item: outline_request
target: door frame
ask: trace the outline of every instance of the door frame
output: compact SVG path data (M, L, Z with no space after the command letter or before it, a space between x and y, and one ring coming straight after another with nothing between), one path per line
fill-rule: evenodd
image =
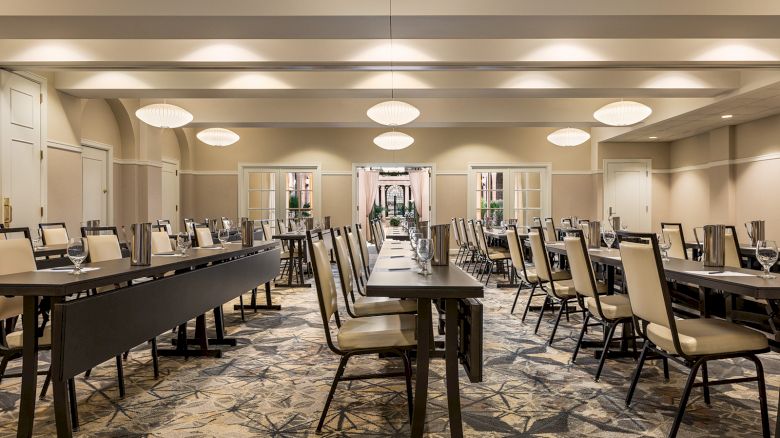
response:
M313 217L322 216L323 207L322 202L322 166L318 163L290 163L278 164L254 163L238 162L238 206L237 217L248 217L248 207L246 194L248 181L245 180L246 171L253 168L260 169L267 169L277 171L291 169L295 170L310 171L314 173L314 183L315 187L313 195L315 202L315 207L312 211ZM287 189L278 190L274 190L283 192Z
M43 211L40 217L40 222L46 222L48 219L48 204L47 199L48 185L48 177L47 179L48 168L47 164L48 158L48 82L46 77L28 71L6 70L2 70L10 74L15 74L36 83L40 86L41 99L40 108L40 136L39 143L41 152L40 169L40 200ZM4 122L6 117L11 117L0 108L0 123ZM6 140L6 133L0 139L0 147ZM0 179L0 194L3 194L2 182ZM0 221L4 219L2 210L0 212Z
M647 212L649 227L648 232L653 229L652 216L652 169L652 159L603 159L602 170L603 168L602 183L603 187L602 196L602 220L607 221L609 217L609 206L607 201L608 197L608 181L609 165L623 163L640 163L645 165L646 171Z
M504 195L504 217L507 218L512 215L514 208L514 187L511 176L513 172L525 169L539 169L545 172L542 177L545 186L547 190L542 190L540 200L541 213L543 216L547 214L552 215L552 198L553 194L552 175L552 163L548 162L521 162L517 163L467 163L467 201L466 205L467 211L465 217L472 219L476 218L474 205L476 201L476 190L474 186L473 187L475 174L481 172L489 172L494 171L507 173L509 177L505 181L509 181L510 187L503 189Z
M171 165L175 167L176 174L177 188L177 195L175 213L175 220L171 219L172 229L175 233L175 230L179 229L179 220L181 220L181 176L180 161L172 158L162 158L161 161L162 164L161 169L161 174L164 170L166 164ZM161 179L161 190L164 183ZM161 200L164 202L164 199ZM162 196L162 189L161 194Z
M106 215L108 224L114 224L114 168L114 155L113 148L111 145L88 139L82 138L81 143L82 147L91 148L106 151L107 163L106 161L107 171L106 175L107 181L107 193L106 206L107 210ZM86 220L86 218L81 219Z
M429 199L430 203L429 208L429 223L432 225L436 224L436 176L437 172L435 163L406 163L398 162L394 163L386 162L372 162L368 163L352 163L351 177L352 197L351 214L352 224L359 223L358 210L359 206L358 202L358 168L373 167L371 166L382 167L426 167L430 168L430 180L429 191L430 189Z

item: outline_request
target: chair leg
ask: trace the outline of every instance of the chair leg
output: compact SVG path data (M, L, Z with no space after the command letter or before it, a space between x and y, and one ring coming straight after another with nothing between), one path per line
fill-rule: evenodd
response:
M9 356L3 356L2 360L0 362L0 382L2 382L2 379L4 375L8 363L10 359Z
M52 374L51 368L50 368L47 373L39 396L40 401L44 399L48 390L51 380L51 372Z
M336 389L339 381L342 376L349 358L349 354L341 357L340 363L335 376L324 407L322 412L321 417L316 430L318 433L321 432L323 426L327 415L328 410L333 398Z
M594 377L594 381L598 382L606 359L607 357L610 345L611 342L618 324L617 322L611 322L609 328L609 329L602 351L596 373Z
M71 416L72 428L74 431L78 431L79 427L79 423L77 401L76 397L75 384L75 378L70 378L67 385L68 389L68 393L70 404L70 411Z
M151 350L154 378L155 380L159 379L159 361L157 347L157 342L156 337L151 339Z
M244 306L243 295L239 295L240 307L241 318L242 322L245 321L245 315Z
M576 361L576 359L584 337L584 335L587 330L588 323L590 318L590 314L591 313L587 312L584 318L583 324L578 340L572 355L571 362L573 365Z
M492 261L488 261L486 262L487 268L487 277L485 281L485 285L487 285L490 279L492 273L493 267L493 263Z
M123 371L122 356L119 354L116 358L117 377L119 389L119 394L120 398L125 398L125 388L123 376Z
M409 420L411 424L413 414L413 402L412 379L412 371L411 362L409 357L408 352L403 352L401 356L404 366L407 394L408 405L409 415Z
M662 360L663 364L663 369L665 381L668 382L670 379L669 371L668 360L665 356Z
M560 320L563 314L565 309L567 309L567 301L564 301L560 303L560 308L555 321L550 337L548 341L548 345L552 345L554 340L555 335L560 322Z
M676 437L680 424L684 414L690 393L698 373L698 369L703 362L700 358L693 365L691 369L682 394L677 412L673 423L668 435L670 437Z
M708 363L704 362L701 367L703 385L702 385L704 397L705 404L709 406L711 405L710 394L708 380L708 375L707 364Z
M759 359L755 355L751 355L746 358L753 361L756 367L757 381L758 388L762 422L762 431L765 438L770 438L769 417L767 403L767 399L763 367Z
M521 317L521 322L524 322L525 320L533 298L535 294L535 291L537 287L537 284L533 284L532 288L529 294L528 300L525 307L522 318Z
M512 315L515 310L519 296L521 292L523 284L521 283L518 287L514 301L512 307L510 311L510 315L511 313Z
M568 301L563 302L565 309L566 307L565 314L567 322L570 322L570 313L569 308Z
M649 341L645 341L632 377L632 379L627 395L625 403L627 407L629 407L637 384L646 358L649 347Z
M536 334L537 333L546 307L549 300L549 296L546 295L543 303L541 307L538 319L535 327L534 334Z

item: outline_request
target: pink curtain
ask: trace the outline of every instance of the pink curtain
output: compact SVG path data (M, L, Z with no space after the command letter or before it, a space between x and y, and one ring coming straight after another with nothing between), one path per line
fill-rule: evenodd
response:
M428 170L408 170L409 175L411 194L413 200L416 208L420 216L420 221L429 221L429 194L430 190L429 188L430 180Z
M359 170L358 173L359 192L358 194L360 202L359 209L359 220L367 236L370 234L368 226L368 216L372 208L378 192L379 171L363 170Z

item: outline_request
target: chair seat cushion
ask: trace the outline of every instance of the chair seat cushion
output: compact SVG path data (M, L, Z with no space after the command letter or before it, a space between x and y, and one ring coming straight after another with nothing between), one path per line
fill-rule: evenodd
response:
M358 316L365 316L404 313L414 313L417 309L417 301L412 299L408 300L395 299L383 297L358 297L354 304L355 314Z
M548 295L552 296L556 296L560 298L567 298L576 296L575 286L572 280L553 281L554 287L554 295L553 292L553 287L547 287L547 291Z
M19 330L9 333L6 337L6 341L9 348L16 349L23 347L23 330ZM43 335L38 339L39 346L51 346L51 325L47 324L43 331Z
M762 350L768 348L768 341L762 333L727 321L707 318L676 320L676 324L681 348L685 354L693 356L713 354L744 352ZM657 346L671 353L680 353L675 350L670 329L662 325L652 323L647 326L647 336Z
M614 320L624 318L628 318L632 316L629 298L627 294L617 294L613 295L607 295L599 296L599 300L601 305L601 309L604 317L610 320ZM591 297L585 297L585 303L587 308L594 316L599 316L598 309L596 303L595 298ZM603 292L606 292L606 284L605 286ZM603 283L597 283L600 287ZM599 290L600 294L603 291Z
M567 280L571 280L572 278L571 274L569 271L561 270L556 270L552 271L552 278L554 281Z
M488 255L491 260L497 260L510 259L511 255L508 250L501 248L489 248Z
M534 284L538 282L538 277L536 273L535 269L526 267L526 280Z
M375 316L349 319L343 323L337 335L338 347L344 350L351 350L394 347L405 347L417 345L415 334L416 324L416 315L393 315Z

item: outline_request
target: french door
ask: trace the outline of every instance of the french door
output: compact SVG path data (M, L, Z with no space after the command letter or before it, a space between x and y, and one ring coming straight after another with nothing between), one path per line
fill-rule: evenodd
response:
M469 179L469 217L479 220L489 219L499 222L511 219L517 219L517 224L529 226L533 224L533 218L549 216L550 208L550 170L548 165L529 165L527 166L470 166Z
M277 219L283 219L286 223L288 219L294 219L318 216L320 209L319 201L320 197L320 176L318 167L264 167L244 166L242 173L242 177L239 207L242 215L254 220L268 220L274 227Z

